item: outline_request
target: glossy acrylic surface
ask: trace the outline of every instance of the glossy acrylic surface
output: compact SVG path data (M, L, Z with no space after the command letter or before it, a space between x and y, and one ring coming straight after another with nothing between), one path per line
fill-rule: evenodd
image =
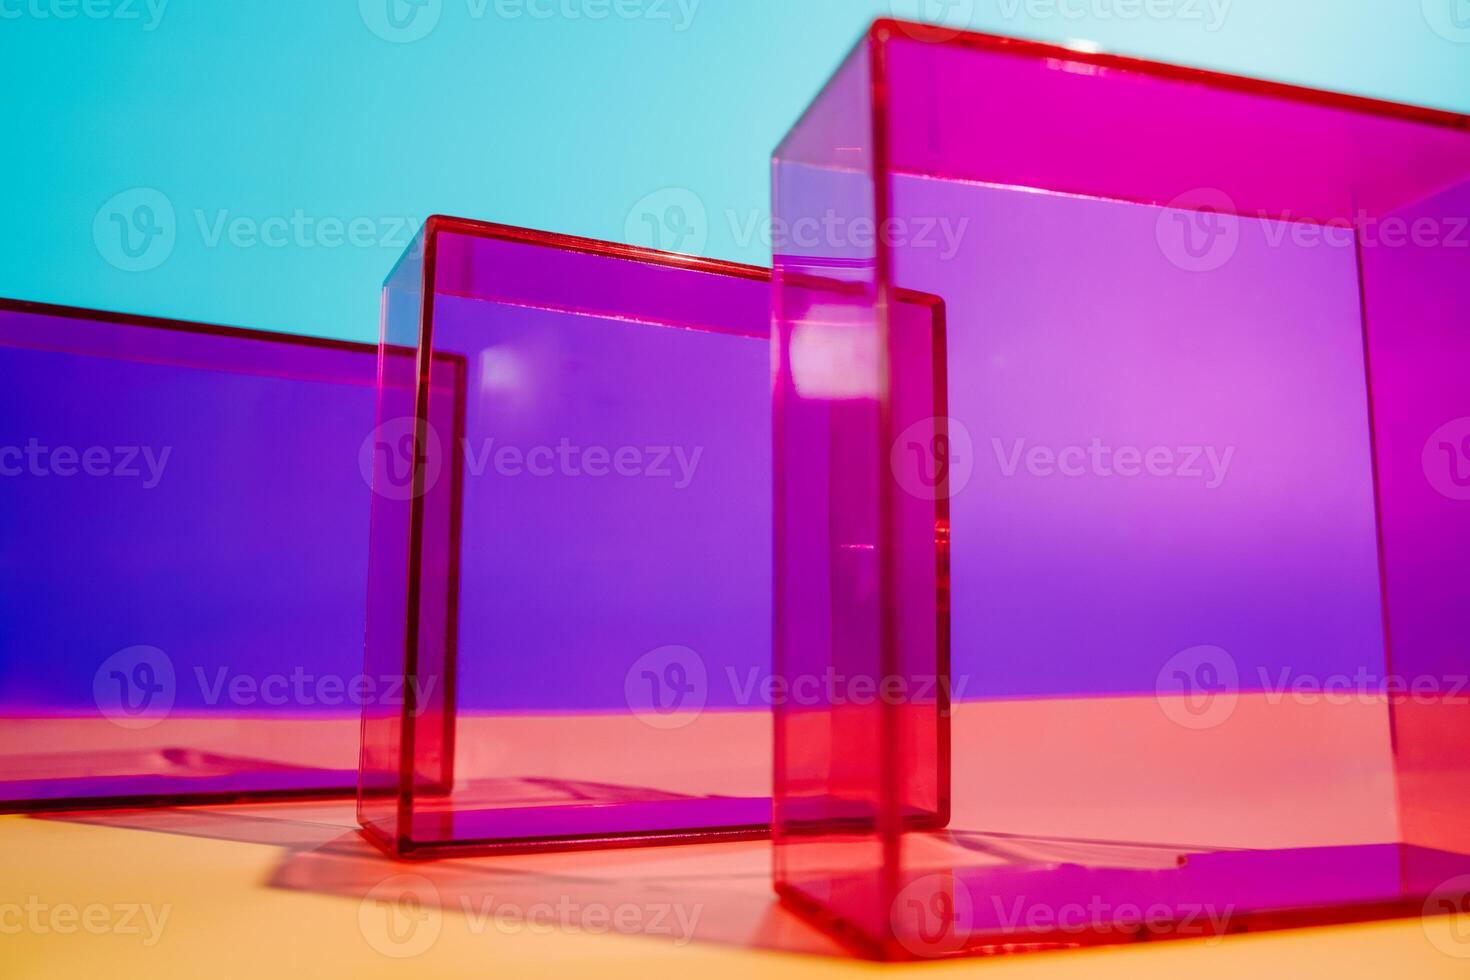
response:
M363 701L378 696L360 663L370 490L357 456L373 417L375 355L367 346L9 302L0 307L0 511L6 515L0 561L0 807L25 809L280 794L349 794L355 784L357 720Z
M1470 123L1457 117L978 35L947 36L883 21L848 60L775 155L775 212L786 227L823 227L777 254L777 674L785 681L822 669L890 685L891 696L804 711L778 705L776 819L778 891L873 956L909 958L1185 936L1426 910L1440 887L1470 871L1464 760L1470 661L1459 610L1470 607L1470 580L1456 559L1470 532L1470 304ZM905 405L934 393L933 348L893 313L899 289L937 295L947 315L939 377L947 408L926 424ZM924 663L947 662L949 740L914 738ZM843 575L845 516L857 510L875 574L862 582ZM811 463L831 444L876 447L831 485ZM926 829L911 786L948 786L946 830ZM903 515L936 496L946 504L935 534ZM938 590L913 588L920 553L945 572ZM1006 854L970 846L975 833L1030 842ZM907 625L939 616L931 646Z
M422 700L406 714L368 712L361 815L371 835L404 853L446 848L557 847L767 832L770 804L770 528L768 272L450 219L434 219L385 288L383 376L369 653L372 669L406 669ZM431 380L418 373L418 406L395 384L433 364ZM428 311L420 304L425 280L434 284ZM427 422L412 446L415 412Z

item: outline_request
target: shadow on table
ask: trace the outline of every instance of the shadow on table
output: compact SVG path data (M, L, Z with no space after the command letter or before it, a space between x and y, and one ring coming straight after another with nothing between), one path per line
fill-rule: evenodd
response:
M359 835L352 800L239 804L38 814L32 818L272 846L287 852L266 883L269 887L357 898L361 904L359 922L372 943L394 946L414 940L416 923L429 917L441 928L462 928L477 936L501 933L617 933L684 946L694 942L823 956L848 956L845 946L778 904L771 886L772 851L769 841L734 841L675 846L450 858L406 863L389 858ZM1162 870L1179 864L1178 848L961 831L927 835L941 861L965 854L968 861L1019 868L1076 864ZM568 791L566 786L546 787L527 781L507 788L529 798ZM587 794L607 788L587 784Z

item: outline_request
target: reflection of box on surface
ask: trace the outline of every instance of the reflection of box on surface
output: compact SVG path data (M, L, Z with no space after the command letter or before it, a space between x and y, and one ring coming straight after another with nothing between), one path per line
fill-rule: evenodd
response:
M791 679L830 671L899 683L873 703L778 706L776 829L781 894L876 956L899 958L1122 941L1421 911L1470 869L1470 769L1457 748L1470 731L1470 655L1461 623L1470 595L1463 559L1470 537L1470 124L1466 118L1065 49L886 21L877 24L776 152L774 217L793 233L776 248L777 675ZM955 852L912 820L916 813L943 816L957 830L1178 846L1178 868L1120 868L1084 860L1004 870ZM926 423L915 409L935 388L934 353L890 311L897 287L933 293L945 302L944 418ZM944 700L917 696L937 650L948 655L955 726L946 738ZM832 446L881 446L877 457L830 453ZM948 505L937 535L926 525L936 498ZM1048 705L1045 724L1020 724L1030 705Z
M6 517L0 564L0 810L181 802L281 795L350 794L354 786L366 569L365 540L371 495L357 455L372 422L376 357L370 346L17 302L0 301L0 510Z

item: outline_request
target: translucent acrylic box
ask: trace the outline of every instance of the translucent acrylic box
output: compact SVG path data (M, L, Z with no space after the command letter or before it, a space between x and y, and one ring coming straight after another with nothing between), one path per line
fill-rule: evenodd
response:
M0 811L151 805L284 796L352 795L355 785L362 703L398 696L362 673L371 469L363 469L360 451L374 419L376 350L365 345L13 301L0 301L0 600Z
M887 693L864 702L842 694L776 705L776 887L787 902L877 958L920 958L1196 936L1327 921L1462 911L1470 894L1470 682L1470 577L1470 124L1465 117L1026 42L884 21L876 23L779 148L774 159L776 362L776 671L785 685L832 673ZM937 295L948 313L943 347L895 314L898 288ZM949 407L924 416L938 386Z
M398 855L428 855L449 851L583 847L766 835L770 812L770 581L770 424L769 270L437 216L430 220L384 286L368 641L369 671L395 671L407 678L408 704L365 711L359 816L369 838Z

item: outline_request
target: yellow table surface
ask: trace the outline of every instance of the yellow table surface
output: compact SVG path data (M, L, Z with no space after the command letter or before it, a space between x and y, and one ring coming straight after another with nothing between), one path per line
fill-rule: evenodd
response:
M1426 919L914 965L873 964L842 957L825 938L775 905L768 883L769 846L760 842L642 849L592 855L543 855L398 865L357 846L350 805L306 803L77 816L0 818L0 977L389 977L654 977L843 976L897 974L1112 978L1397 977L1470 977L1470 916ZM655 921L654 911L675 901L698 928ZM507 907L539 910L536 923L494 912ZM609 928L597 914L618 915L622 926Z

